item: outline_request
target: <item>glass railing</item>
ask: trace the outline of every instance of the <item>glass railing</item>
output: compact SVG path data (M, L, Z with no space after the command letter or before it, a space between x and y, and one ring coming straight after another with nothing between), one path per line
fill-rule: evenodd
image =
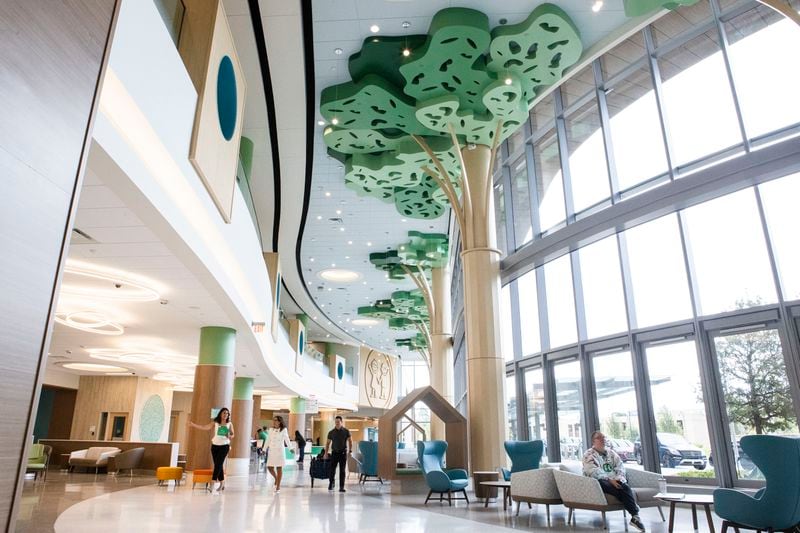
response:
M154 0L156 6L177 48L178 47L185 11L185 7L182 0Z

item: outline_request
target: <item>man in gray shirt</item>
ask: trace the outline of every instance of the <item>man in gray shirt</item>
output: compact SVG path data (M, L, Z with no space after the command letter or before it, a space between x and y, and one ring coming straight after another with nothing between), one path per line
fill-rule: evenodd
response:
M330 457L331 461L329 475L329 491L334 490L335 472L338 464L339 469L339 492L346 492L344 488L347 457L352 452L352 438L348 429L343 426L343 421L341 416L335 416L335 428L328 432L325 450L326 456Z

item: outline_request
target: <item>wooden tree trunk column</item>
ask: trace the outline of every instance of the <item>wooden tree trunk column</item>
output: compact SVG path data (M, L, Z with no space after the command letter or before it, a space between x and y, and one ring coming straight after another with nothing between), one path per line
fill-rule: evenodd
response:
M230 407L233 394L235 343L236 330L224 327L202 327L201 332L198 364L195 373L190 420L197 424L205 425L211 421L211 410L215 408ZM212 460L210 451L212 432L190 428L187 433L187 470L212 468Z
M430 354L431 364L431 386L452 405L454 405L454 382L453 378L454 366L452 339L450 273L448 267L438 267L431 269L432 281L431 285L432 299L434 303L435 311L432 321ZM431 417L431 432L433 440L445 440L445 423L435 415Z
M250 453L250 438L254 433L254 429L251 425L253 417L253 388L254 378L246 377L236 377L234 381L233 399L231 409L231 415L235 436L232 440L227 469L227 475L247 475L249 471Z
M493 470L506 463L503 446L506 424L504 401L505 368L501 347L499 320L500 264L500 252L496 247L494 212L490 170L491 148L483 145L469 145L461 150L464 162L464 187L470 199L465 203L464 220L468 226L461 251L464 285L468 409L471 467L473 471Z

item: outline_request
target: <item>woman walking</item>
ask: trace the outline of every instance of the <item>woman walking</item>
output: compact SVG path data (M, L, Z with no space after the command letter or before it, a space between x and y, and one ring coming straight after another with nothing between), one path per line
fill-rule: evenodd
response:
M213 427L213 434L211 442L211 452L214 465L212 478L213 486L212 492L215 493L219 490L224 490L224 463L230 449L230 441L234 436L234 429L230 421L230 411L224 406L218 413L212 422L204 425L196 424L190 421L189 424L192 428L203 430L211 430Z
M288 433L281 416L275 416L273 419L273 424L269 431L267 442L267 467L270 474L275 479L275 493L280 492L280 488L282 477L282 470L285 463L285 456L284 447L288 447L290 444Z
M299 456L298 463L299 461L301 468L303 463L305 451L306 441L298 430L295 433L295 441L298 448Z

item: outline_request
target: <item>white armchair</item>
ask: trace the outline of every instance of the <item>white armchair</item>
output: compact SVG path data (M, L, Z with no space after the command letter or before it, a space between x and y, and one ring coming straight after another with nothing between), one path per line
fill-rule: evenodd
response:
M557 504L561 504L562 500L555 481L553 468L538 468L540 469L529 470L513 473L511 476L511 499L517 503L516 514L519 515L520 506L522 502L526 502L530 506L531 503L546 504L547 522L549 526L550 522L550 505Z
M615 497L604 493L599 483L596 479L563 470L554 470L554 478L563 503L569 510L568 523L572 522L575 508L601 512L603 520L603 527L607 530L606 512L624 510L622 502ZM658 507L663 522L664 516L660 506L662 502L654 497L658 490L658 481L660 474L630 469L626 471L626 476L640 507Z
M76 466L90 468L94 468L96 474L100 468L107 466L109 457L115 456L121 452L120 448L112 447L90 447L89 449L77 450L70 453L69 462L71 472Z

